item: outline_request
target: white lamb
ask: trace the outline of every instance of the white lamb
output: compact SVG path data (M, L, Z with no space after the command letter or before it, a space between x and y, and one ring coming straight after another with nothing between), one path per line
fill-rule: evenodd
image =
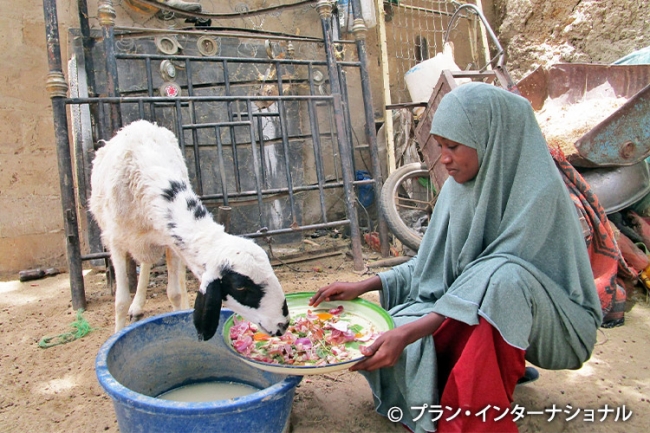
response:
M132 123L122 129L96 153L91 179L92 190L90 209L102 231L102 240L110 252L116 279L115 310L115 332L126 326L127 312L131 321L142 317L151 266L166 252L168 272L167 294L174 310L187 309L189 305L185 282L185 264L201 282L195 303L194 322L200 339L209 340L217 330L222 303L272 335L282 335L289 325L289 313L283 291L264 250L250 239L227 234L222 226L215 222L191 187L186 166L175 135L169 130L143 120ZM127 274L127 252L141 265L136 294L131 305Z

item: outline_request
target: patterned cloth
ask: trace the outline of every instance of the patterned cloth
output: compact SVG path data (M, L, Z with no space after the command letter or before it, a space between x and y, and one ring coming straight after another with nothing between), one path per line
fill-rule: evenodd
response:
M636 277L634 271L629 268L621 254L605 212L598 199L588 184L580 174L567 160L559 148L550 148L551 154L582 220L589 226L589 232L585 238L603 315L602 327L612 327L622 325L624 321L624 314L626 299L625 289L618 282L618 276L628 279Z

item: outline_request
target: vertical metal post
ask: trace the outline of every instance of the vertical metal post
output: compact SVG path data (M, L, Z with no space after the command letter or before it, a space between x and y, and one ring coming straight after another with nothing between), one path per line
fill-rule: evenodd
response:
M118 86L118 75L114 44L114 29L116 14L112 4L112 0L101 0L98 6L98 16L99 22L102 27L103 43L105 52L107 89L108 96L113 97L118 96L117 88ZM113 136L117 130L121 128L122 124L119 103L111 103L110 108L111 128L107 131L110 135L109 138Z
M88 15L87 0L78 0L78 13L80 22L80 26L82 38L82 44L84 55L85 68L87 77L87 81L90 92L90 96L95 96L96 89L95 82L95 76L94 72L95 70L92 55L92 47L94 43L90 35L90 28L88 24Z
M332 39L331 19L332 15L332 3L327 0L319 0L316 6L321 19L330 86L333 98L334 119L342 168L342 173L347 214L350 221L350 235L354 269L361 272L365 267L363 260L360 234L356 203L356 197L353 183L351 143L349 143L345 127L345 123L338 72Z
M46 83L46 87L52 102L54 130L57 149L57 154L62 206L67 248L67 257L70 276L70 281L72 300L73 310L86 309L86 302L83 278L75 195L73 181L72 161L69 143L65 100L68 88L62 69L57 13L55 0L43 0L49 72Z
M393 172L396 167L394 143L394 132L392 112L384 107L391 105L390 80L389 62L388 55L386 25L386 17L384 9L384 4L383 0L376 0L376 6L378 14L377 19L378 34L380 50L380 62L382 69L383 86L384 120L384 131L386 139L388 170L389 174Z
M371 159L371 164L372 176L375 182L374 189L375 203L377 204L378 230L381 248L381 253L382 257L388 257L390 251L387 225L383 214L379 209L379 203L381 195L381 189L383 185L383 180L377 144L377 140L375 130L373 103L370 85L370 79L366 46L365 44L367 28L363 19L362 14L360 0L351 0L354 22L352 30L355 38L360 67L361 88L363 97L365 120L365 134L369 147Z

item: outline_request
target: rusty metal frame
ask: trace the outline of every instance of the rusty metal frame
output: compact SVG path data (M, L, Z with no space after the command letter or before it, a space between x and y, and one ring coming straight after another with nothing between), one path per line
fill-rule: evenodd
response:
M341 182L325 183L319 175L317 185L293 187L290 180L287 188L263 191L260 182L260 167L255 167L256 191L223 191L219 194L207 195L203 199L219 199L224 202L220 208L228 208L228 198L251 197L261 203L265 194L281 193L291 195L300 190L317 190L321 195L321 209L326 209L322 202L322 192L328 188L341 188L346 210L346 219L328 222L325 216L322 223L271 230L264 230L264 221L260 218L261 231L242 235L250 237L264 237L315 229L346 225L350 226L350 239L355 271L365 269L361 249L361 239L358 219L355 187L373 184L376 197L381 191L382 181L375 135L365 45L365 27L362 20L358 23L355 34L359 60L355 62L337 60L334 46L333 29L332 3L326 0L315 2L321 22L330 90L329 95L282 95L282 74L277 74L278 96L195 96L189 88L189 96L171 98L158 96L123 96L119 90L117 61L130 56L115 53L115 11L110 0L100 0L98 8L98 16L102 34L105 65L92 64L90 52L93 42L87 20L88 14L86 0L78 0L81 34L85 56L85 69L103 69L106 76L107 95L97 95L93 76L89 78L89 97L67 97L68 85L63 74L58 27L56 0L43 0L47 42L49 72L46 86L52 101L62 202L73 309L86 308L85 292L82 271L84 261L108 258L108 253L101 251L82 254L80 232L77 211L84 212L77 203L68 126L67 107L87 105L96 120L97 138L108 139L122 126L122 108L133 103L144 116L145 105L162 103L174 105L179 113L182 106L200 102L219 101L228 103L236 100L245 103L248 113L247 125L250 129L250 146L253 153L257 147L251 104L258 100L272 100L278 104L280 120L286 103L299 100L308 103L310 123L314 121L314 107L323 101L331 105L340 160ZM365 132L371 159L372 179L356 181L354 176L353 146L349 139L349 124L345 118L347 104L346 95L341 83L341 67L358 67L361 79L364 108ZM222 124L202 124L193 120L188 123L178 122L177 133L185 130L196 131L201 128L230 128L239 121L230 116L229 121ZM382 250L384 256L388 255L388 233L383 217L378 213L378 230L386 251ZM176 61L185 61L189 68L191 63L203 59L175 56ZM286 153L289 138L283 128L282 142ZM312 130L316 152L319 145L317 130ZM360 4L354 0L355 17L360 18ZM218 58L225 64L230 61L247 61L243 59ZM283 67L284 61L274 58L275 68ZM154 55L143 55L144 62L150 62ZM319 62L311 61L306 63L310 69ZM293 59L294 64L301 62Z

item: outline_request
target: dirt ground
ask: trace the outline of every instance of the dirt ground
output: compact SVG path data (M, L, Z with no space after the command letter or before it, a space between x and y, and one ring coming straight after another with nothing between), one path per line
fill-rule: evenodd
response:
M76 318L71 306L68 274L22 283L16 280L0 282L0 385L0 432L117 432L118 428L112 403L97 381L94 370L95 358L100 347L113 332L113 300L103 272L89 271L85 278L88 305L84 316L95 330L83 338L66 344L44 349L37 344L45 336L54 336L71 330L70 325ZM650 347L647 342L650 329L650 305L640 289L629 295L625 326L600 330L596 348L591 359L578 371L540 371L539 381L517 388L514 403L523 417L517 422L521 432L640 432L650 424ZM345 371L305 377L296 392L291 418L291 431L295 433L369 432L400 432L405 431L374 412L370 389L361 375ZM385 268L372 268L365 274L354 272L351 259L344 254L344 246L339 255L275 267L286 293L312 291L335 280L358 280ZM171 308L164 290L164 275L154 277L146 307L147 316L166 312ZM365 250L367 264L373 263L380 256ZM192 302L195 284L190 284Z

